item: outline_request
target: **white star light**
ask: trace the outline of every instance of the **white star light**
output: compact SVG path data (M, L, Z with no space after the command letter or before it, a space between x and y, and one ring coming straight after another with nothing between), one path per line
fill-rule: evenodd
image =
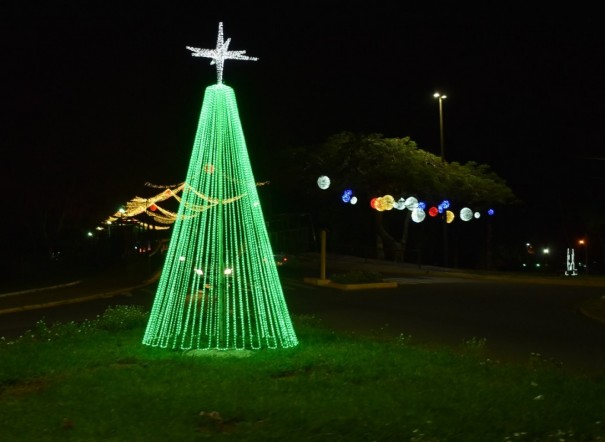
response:
M223 23L219 22L217 45L215 49L203 49L187 46L186 48L193 51L192 56L211 58L211 65L216 64L217 68L217 83L220 84L222 83L224 59L249 60L255 61L259 58L242 55L246 52L245 50L239 51L229 51L228 49L230 42L230 38L224 41L223 36Z

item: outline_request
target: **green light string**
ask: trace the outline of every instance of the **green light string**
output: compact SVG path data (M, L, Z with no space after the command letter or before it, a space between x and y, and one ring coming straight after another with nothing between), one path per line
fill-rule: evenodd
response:
M298 342L284 298L251 167L233 89L223 84L216 84L206 89L185 185L161 276L143 340L144 345L164 348L230 350L295 347Z

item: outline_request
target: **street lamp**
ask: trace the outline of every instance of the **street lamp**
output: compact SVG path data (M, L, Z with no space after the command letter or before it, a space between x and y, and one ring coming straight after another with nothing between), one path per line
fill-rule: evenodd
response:
M445 95L435 92L433 96L438 99L439 103L439 114L440 136L440 140L441 160L445 162L444 153L444 146L443 123L443 109L442 102L446 97ZM447 227L447 223L444 217L443 228L443 236L444 258L444 266L447 267L448 265L448 250Z
M438 99L439 105L439 113L440 135L440 139L441 159L445 161L444 154L444 144L443 121L443 106L442 104L443 100L447 98L446 95L444 95L438 92L435 92L433 96Z
M585 258L585 272L587 276L589 271L588 268L588 252L587 247L588 249L587 241L584 239L580 239L578 242L579 245L584 246Z

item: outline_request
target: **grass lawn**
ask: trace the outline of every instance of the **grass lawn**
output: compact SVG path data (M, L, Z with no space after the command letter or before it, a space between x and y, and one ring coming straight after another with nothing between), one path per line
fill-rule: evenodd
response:
M605 378L569 376L544 361L530 359L523 366L499 364L483 357L486 343L479 338L461 344L459 351L431 350L414 345L412 336L389 340L340 334L325 328L312 317L293 317L301 345L285 350L187 352L146 347L141 342L148 313L129 306L110 309L98 319L80 324L59 324L49 328L43 323L14 342L0 339L0 441L190 441L205 440L260 441L605 441Z

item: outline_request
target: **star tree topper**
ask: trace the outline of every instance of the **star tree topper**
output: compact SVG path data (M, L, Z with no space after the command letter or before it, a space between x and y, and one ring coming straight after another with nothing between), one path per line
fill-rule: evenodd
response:
M211 65L216 64L217 68L217 83L222 84L224 60L228 59L243 60L250 60L255 61L259 58L244 55L246 51L245 50L237 51L229 51L228 49L231 39L229 37L225 42L223 38L223 23L219 22L217 45L215 49L203 49L187 46L186 48L192 51L192 56L211 58Z

